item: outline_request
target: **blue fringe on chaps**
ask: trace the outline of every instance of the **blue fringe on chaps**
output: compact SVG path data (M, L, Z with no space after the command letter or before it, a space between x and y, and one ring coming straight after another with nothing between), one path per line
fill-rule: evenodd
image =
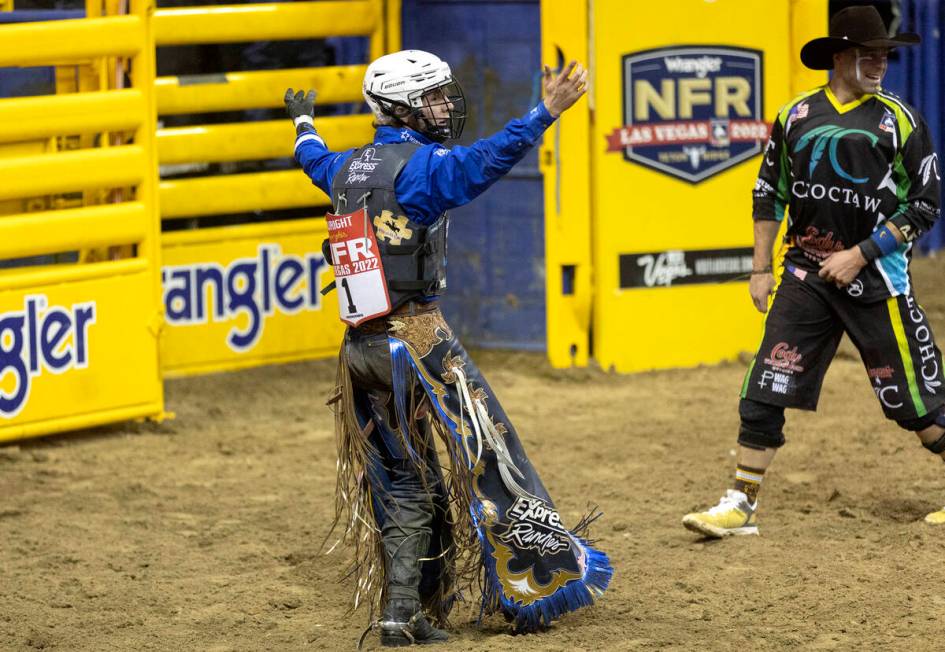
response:
M339 367L338 426L339 447L338 522L346 522L346 539L355 545L356 559L352 573L359 578L355 602L369 600L374 608L387 599L391 568L377 560L385 553L382 534L402 517L412 519L411 506L425 500L430 517L418 520L431 535L422 558L419 595L428 613L442 624L461 589L481 586L482 613L502 612L520 632L535 631L565 613L593 603L607 587L613 572L606 554L595 549L578 533L567 529L492 390L437 310L422 314L387 318L387 333L376 332L376 346L387 340L391 374L371 387L363 383L365 361L350 343L352 337L366 337L349 330ZM434 447L431 424L443 442L450 463L441 469ZM587 518L575 530L586 530Z

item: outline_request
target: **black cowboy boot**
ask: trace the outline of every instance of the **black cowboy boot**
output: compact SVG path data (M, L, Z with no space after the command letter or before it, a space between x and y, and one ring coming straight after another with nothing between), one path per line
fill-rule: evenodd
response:
M386 647L399 647L414 644L428 644L444 642L449 638L446 631L433 627L423 614L419 601L407 599L395 599L389 599L379 623L381 644Z
M447 641L447 632L433 627L423 614L418 589L421 578L420 561L428 552L430 540L431 505L425 501L402 500L399 508L385 524L382 535L387 565L388 599L380 620L381 642L383 646L396 647L414 644L425 644Z

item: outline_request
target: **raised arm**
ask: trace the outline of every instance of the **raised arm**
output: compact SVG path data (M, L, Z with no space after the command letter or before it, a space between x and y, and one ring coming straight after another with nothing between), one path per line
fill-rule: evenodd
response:
M293 120L297 133L294 151L295 157L313 183L330 196L332 179L354 149L339 153L330 151L324 141L318 134L313 123L316 92L310 89L307 94L301 90L296 92L290 87L285 94L284 100L289 117Z
M396 187L398 200L412 218L423 223L429 223L444 211L468 203L512 169L540 139L544 132L560 114L575 104L586 91L586 71L574 61L556 76L546 67L543 74L545 99L520 119L513 119L498 133L488 138L482 139L467 147L459 146L448 149L438 145L425 146L411 159L398 179Z

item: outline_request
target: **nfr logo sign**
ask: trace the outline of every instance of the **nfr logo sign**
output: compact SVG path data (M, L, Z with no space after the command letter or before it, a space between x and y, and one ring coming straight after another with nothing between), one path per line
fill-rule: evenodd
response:
M760 153L768 137L769 127L763 120L763 52L748 49L716 46L677 46L623 55L624 126L616 128L608 137L608 151L622 151L625 159L693 183L698 183Z

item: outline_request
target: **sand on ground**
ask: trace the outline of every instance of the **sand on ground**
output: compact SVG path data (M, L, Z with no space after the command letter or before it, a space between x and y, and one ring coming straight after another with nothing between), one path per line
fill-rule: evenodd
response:
M945 614L945 526L935 530L921 521L926 512L945 505L945 466L917 443L916 437L885 421L855 351L845 342L827 376L818 414L790 412L786 429L788 440L764 482L759 516L762 535L715 542L697 538L679 525L683 513L715 503L731 480L737 426L737 395L746 363L622 376L594 369L552 370L541 355L489 352L476 355L566 521L573 524L591 503L605 511L593 534L617 570L610 589L596 606L564 617L547 633L514 638L498 616L477 627L472 606L456 612L451 642L437 649L513 651L752 649L941 649ZM323 360L167 382L167 405L178 417L159 425L128 423L0 447L0 650L353 650L367 619L366 611L346 612L353 586L337 579L346 553L318 554L331 518L335 465L333 423L324 402L333 384L335 362ZM940 338L945 337L945 299L941 293L945 258L918 260L914 266L918 293Z

